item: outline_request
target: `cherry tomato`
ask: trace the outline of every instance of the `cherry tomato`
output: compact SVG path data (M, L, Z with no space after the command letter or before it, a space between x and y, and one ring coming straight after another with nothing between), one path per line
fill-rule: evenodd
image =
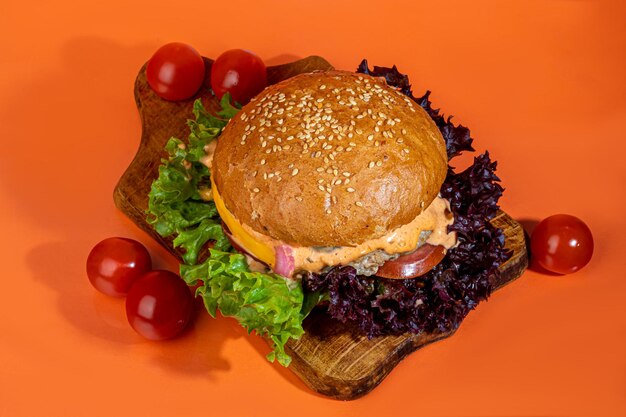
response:
M188 325L192 317L194 302L190 290L184 281L177 275L171 272L163 270L154 270L143 275L133 285L128 293L126 300L126 311L128 320L133 329L146 338L153 340L163 340L176 336Z
M594 245L591 231L585 223L576 217L565 214L556 214L541 221L534 230L531 239L531 256L546 270L560 274L567 274L575 272L585 266L591 260Z
M91 283L96 289L105 294L118 297L126 295L134 281L151 269L151 258L146 248L139 242L131 239L120 237L112 237L99 242L91 251L87 258L86 268L88 277Z
M444 246L436 246L428 244L424 244L416 250L408 254L403 255L393 260L388 261L378 268L376 275L381 277L395 279L405 279L414 278L426 274L444 258L446 252Z
M234 49L225 52L218 57L213 64L211 70L211 86L217 97L221 99L226 92L230 93L233 100L238 103L243 104L247 103L267 86L267 78L266 67L261 58L249 51L238 49Z
M167 44L158 49L148 62L146 70L146 75L148 83L158 96L166 100L175 101L187 99L193 96L199 89L203 83L205 74L205 67L204 62L200 54L192 47L186 44L176 42Z

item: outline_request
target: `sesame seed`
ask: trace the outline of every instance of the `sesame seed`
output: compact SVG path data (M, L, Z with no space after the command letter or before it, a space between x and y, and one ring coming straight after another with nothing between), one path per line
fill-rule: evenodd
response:
M352 142L349 142L349 145L353 147L356 147L357 146L356 143Z
M324 168L323 167L319 167L315 170L318 172L323 172L324 170Z
M375 166L375 162L374 161L370 161L372 162L369 162L368 167L371 168Z
M324 179L319 179L318 182L318 184L322 184L324 181Z
M354 204L359 207L363 207L363 203L359 201L358 201Z
M325 191L325 188L321 185L318 186L318 187L321 191Z
M257 193L260 192L259 188L255 188L254 187L253 192Z
M371 141L372 139L373 141L374 136L375 135L372 134L368 135L367 139Z
M398 143L402 143L404 142L403 138L399 138L395 141Z
M293 168L292 175L293 176L297 175L299 171L298 168L295 168L294 170Z
M332 213L330 209L329 208L326 212L327 214L331 214Z
M321 90L324 90L326 87L326 85L322 85L318 88Z
M380 167L382 164L382 160L381 162L380 160L376 162L376 166Z
M263 158L260 162L261 165L264 165L266 162L265 158L264 160Z
M349 177L352 175L348 172L343 172L343 174L345 177Z
M403 149L404 152L408 154L410 152L408 148Z
M349 187L345 190L347 190L347 192L351 193L355 192L355 189L351 187Z
M299 197L295 197L296 200L300 202L303 200L302 198L298 196Z

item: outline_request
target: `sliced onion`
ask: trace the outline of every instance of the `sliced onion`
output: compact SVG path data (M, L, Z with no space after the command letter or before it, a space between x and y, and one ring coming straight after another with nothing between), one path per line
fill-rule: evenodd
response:
M293 250L290 246L286 245L279 245L274 248L275 250L276 261L274 271L275 272L285 277L291 277L294 271L295 267L295 260L293 256Z

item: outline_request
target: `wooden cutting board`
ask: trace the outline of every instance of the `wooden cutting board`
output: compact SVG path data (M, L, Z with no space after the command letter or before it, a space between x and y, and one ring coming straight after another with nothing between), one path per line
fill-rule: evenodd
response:
M336 399L347 400L355 399L367 393L377 386L402 359L412 352L430 343L450 336L453 332L378 337L370 340L345 325L330 319L320 311L314 310L304 323L305 333L300 339L287 343L287 351L293 360L289 368L311 388L319 393ZM173 136L183 139L188 136L186 120L192 117L192 104L195 99L201 97L207 110L214 112L219 109L218 100L211 94L209 77L212 60L205 58L206 74L205 83L196 96L183 102L169 102L161 99L150 89L145 76L145 66L140 70L135 83L135 98L142 124L142 134L140 146L135 157L115 188L114 199L117 207L180 260L182 254L172 246L171 239L164 239L155 232L145 220L149 192L152 181L158 176L158 168L161 158L165 156L163 149L168 139ZM521 226L502 211L492 222L504 230L507 246L514 254L501 268L501 280L493 283L496 290L520 276L528 265L525 235ZM332 69L331 65L321 57L312 56L292 63L268 67L268 82L272 84L303 72Z

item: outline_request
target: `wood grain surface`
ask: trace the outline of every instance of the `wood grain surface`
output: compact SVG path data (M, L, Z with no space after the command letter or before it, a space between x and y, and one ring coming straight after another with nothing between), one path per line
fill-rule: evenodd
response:
M318 393L337 399L346 400L356 399L374 389L403 358L412 352L430 343L450 336L454 332L411 334L381 337L370 339L353 331L350 327L332 320L320 311L314 310L304 323L305 333L300 339L287 343L287 350L293 360L289 368L303 380L305 384ZM152 181L158 176L158 168L161 158L166 156L163 149L169 137L187 138L188 134L186 120L192 116L193 101L200 97L208 111L217 111L219 104L210 89L209 77L212 60L205 58L206 74L205 83L195 97L181 102L169 102L161 99L150 89L145 77L145 66L140 70L135 83L135 98L142 124L142 136L137 154L119 181L114 191L114 200L117 207L139 226L181 260L181 253L173 247L171 239L164 239L155 232L145 220L149 192ZM493 283L496 290L520 276L528 265L525 234L521 226L503 211L492 221L505 232L507 248L513 250L513 255L501 268L500 280ZM303 72L332 69L331 65L321 57L312 56L289 64L268 67L268 81L272 84Z

